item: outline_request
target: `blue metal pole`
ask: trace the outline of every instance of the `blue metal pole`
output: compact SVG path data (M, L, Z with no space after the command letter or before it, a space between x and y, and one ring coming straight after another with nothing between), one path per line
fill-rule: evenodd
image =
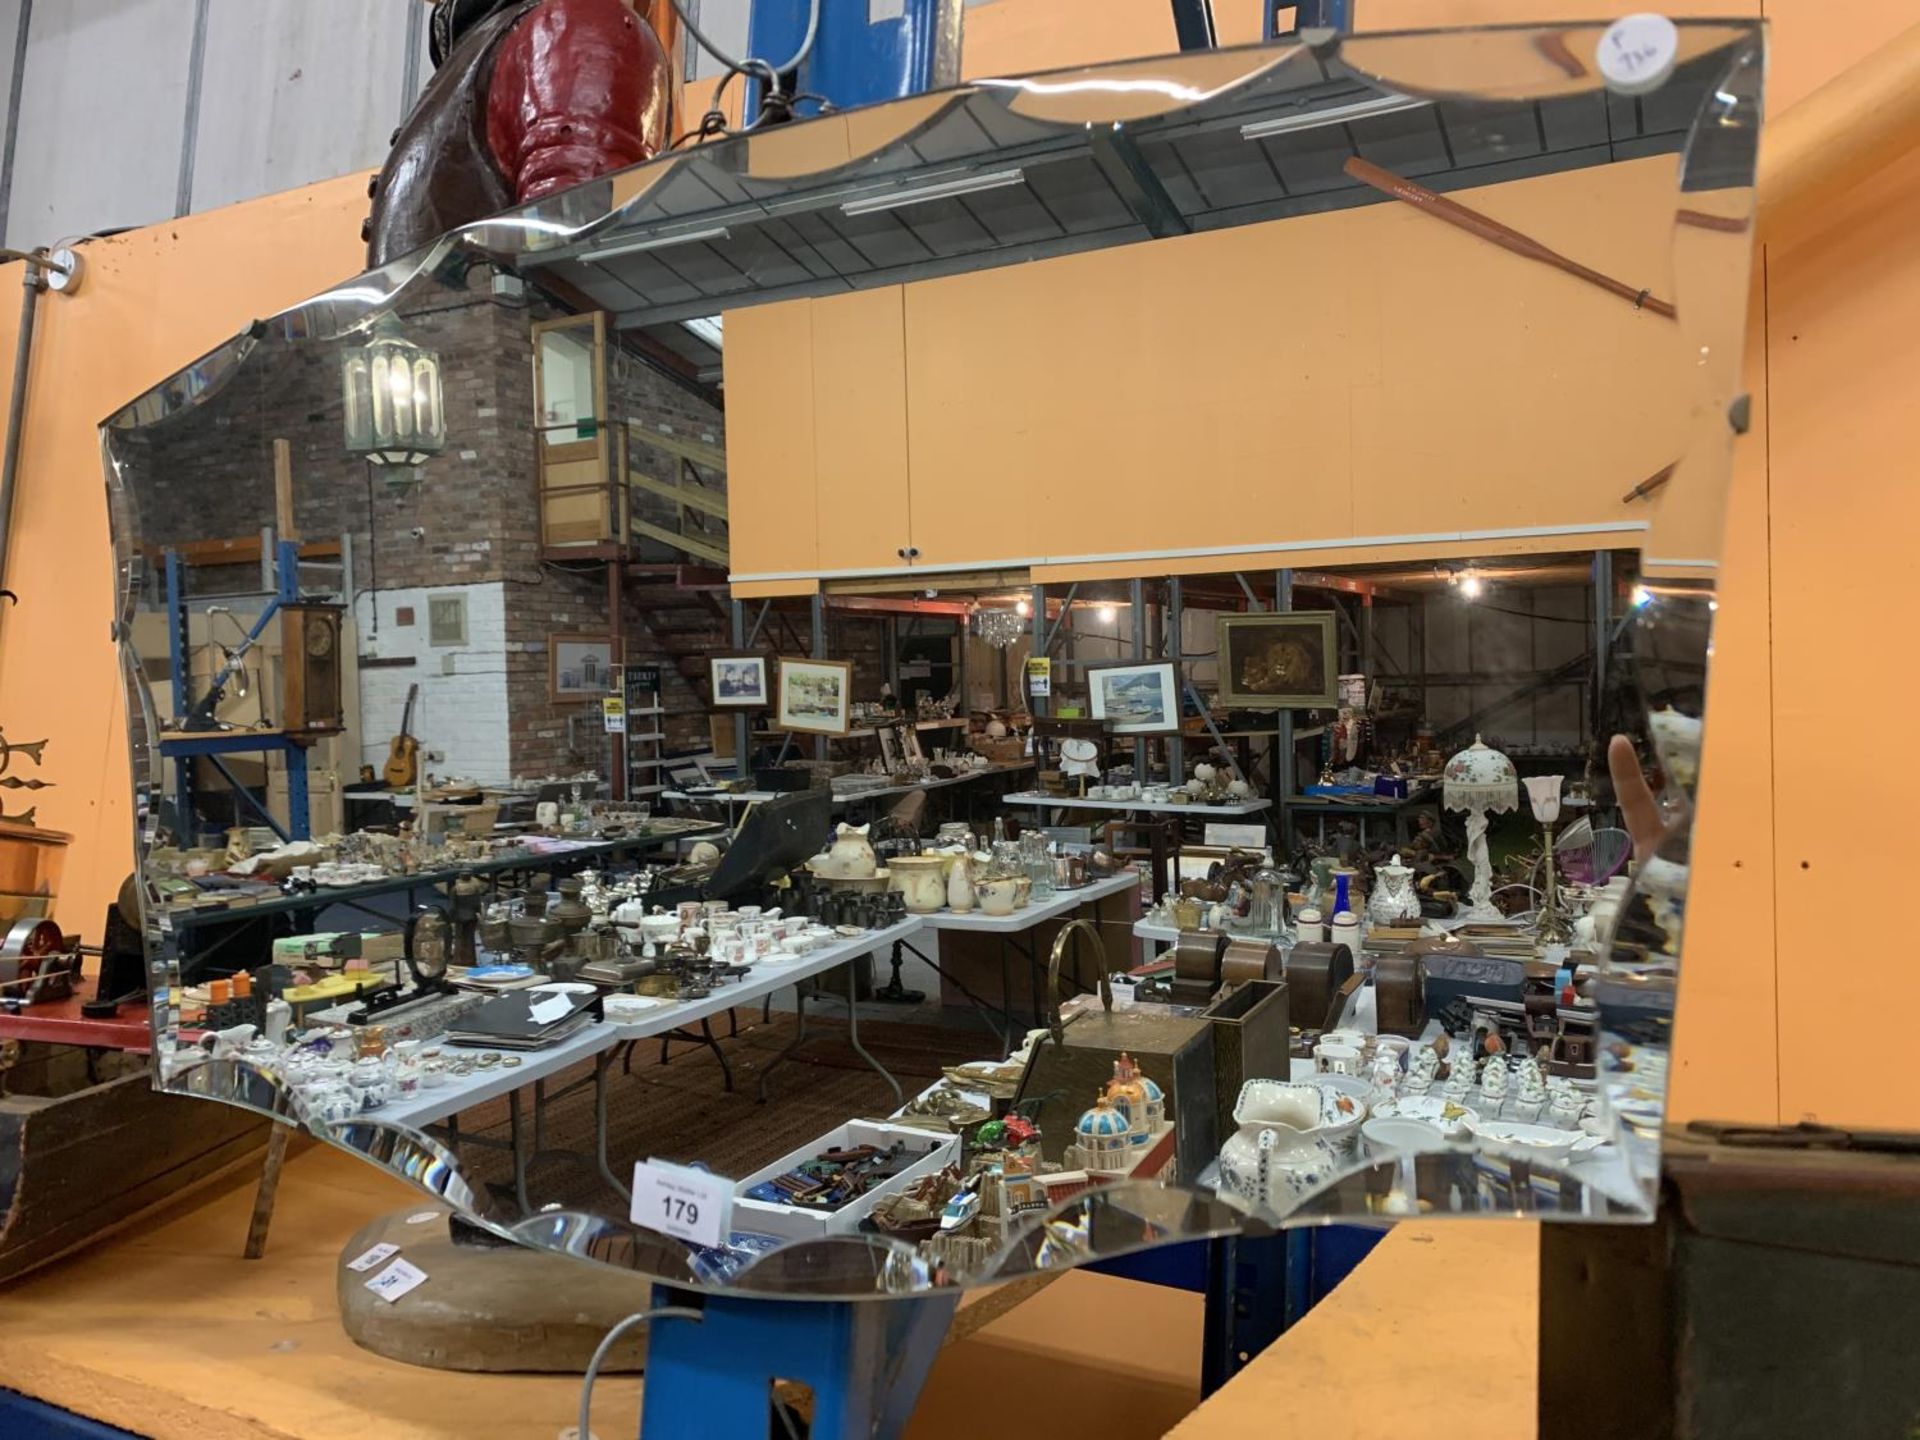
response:
M289 742L284 750L288 792L289 833L293 840L311 839L307 758L305 746Z

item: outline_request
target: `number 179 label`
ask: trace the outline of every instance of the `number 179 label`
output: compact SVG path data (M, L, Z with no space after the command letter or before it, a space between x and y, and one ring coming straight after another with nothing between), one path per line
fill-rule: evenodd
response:
M635 1163L630 1218L633 1224L704 1246L719 1246L729 1238L732 1182L708 1172L658 1161L644 1161Z

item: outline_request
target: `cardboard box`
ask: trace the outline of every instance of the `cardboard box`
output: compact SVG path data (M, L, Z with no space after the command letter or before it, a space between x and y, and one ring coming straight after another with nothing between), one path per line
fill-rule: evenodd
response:
M497 803L463 804L428 803L418 807L419 824L422 835L456 835L489 839L498 821L500 807Z
M756 1232L794 1239L808 1239L857 1231L862 1221L882 1199L958 1160L958 1136L897 1125L853 1121L800 1147L736 1184L732 1231ZM829 1212L747 1198L749 1190L801 1165L825 1151L867 1145L885 1147L903 1141L911 1152L923 1152L921 1158L903 1172L834 1211Z

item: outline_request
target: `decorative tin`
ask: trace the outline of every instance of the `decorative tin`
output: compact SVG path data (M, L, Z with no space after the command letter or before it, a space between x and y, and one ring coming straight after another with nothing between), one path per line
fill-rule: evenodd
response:
M1173 1178L1180 1183L1192 1183L1218 1150L1211 1022L1185 1007L1140 1004L1114 1011L1104 947L1092 922L1081 918L1061 927L1048 963L1049 1033L1034 1045L1014 1103L1039 1124L1043 1157L1060 1162L1089 1096L1103 1092L1123 1052L1164 1092L1167 1119L1175 1128L1176 1155ZM1072 935L1082 931L1094 944L1102 1005L1064 1017L1057 1003L1059 966Z

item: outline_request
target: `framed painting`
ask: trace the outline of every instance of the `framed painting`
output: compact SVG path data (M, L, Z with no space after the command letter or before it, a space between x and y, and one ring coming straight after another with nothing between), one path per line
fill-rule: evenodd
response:
M1289 611L1221 616L1218 623L1218 650L1221 703L1230 708L1331 708L1338 703L1338 649L1333 611Z
M603 699L610 692L613 682L612 640L604 636L556 633L549 636L549 662L550 698L553 703L572 703Z
M850 726L852 662L844 661L781 658L779 668L776 725L787 730L823 734L846 734Z
M1112 733L1119 735L1169 734L1179 729L1180 713L1179 685L1175 665L1169 661L1155 662L1124 662L1087 668L1087 679L1091 718L1104 722Z
M767 659L764 655L722 655L709 657L712 702L717 707L765 708L772 704Z

